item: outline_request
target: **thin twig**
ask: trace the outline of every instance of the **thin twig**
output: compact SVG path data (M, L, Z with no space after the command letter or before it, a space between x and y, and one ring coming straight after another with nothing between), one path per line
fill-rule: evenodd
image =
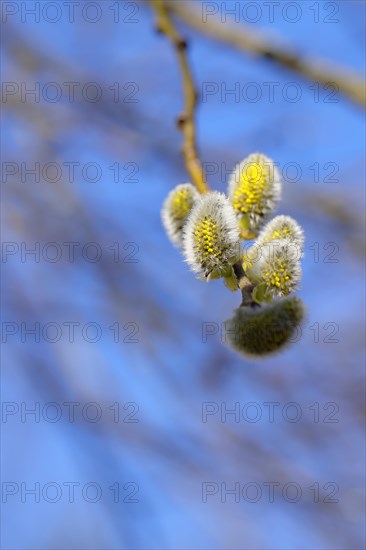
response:
M157 16L157 27L158 31L163 33L170 39L174 46L177 54L181 70L183 80L184 100L184 113L178 117L178 126L183 134L183 142L182 151L187 170L193 183L201 194L210 191L205 181L202 165L197 152L195 114L197 102L197 94L186 54L187 43L180 35L171 19L166 4L163 0L152 0L152 4Z
M241 307L255 307L259 305L253 300L252 296L252 292L255 285L250 282L246 275L241 261L237 261L233 266L233 270L237 281L238 286L241 291L242 295L242 300Z
M303 59L294 52L273 44L268 38L243 26L239 29L231 24L221 23L217 18L211 17L204 21L200 12L195 9L187 8L186 2L169 2L168 9L188 25L214 39L219 40L236 48L271 60L291 70L312 81L318 82L326 86L332 85L337 87L340 93L362 106L366 107L365 83L361 77L344 68L331 67L330 63L307 59Z

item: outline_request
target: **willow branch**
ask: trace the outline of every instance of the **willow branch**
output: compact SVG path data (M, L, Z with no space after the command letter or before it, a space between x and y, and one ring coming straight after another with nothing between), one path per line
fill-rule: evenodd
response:
M240 307L256 307L259 305L252 299L252 292L255 285L251 283L251 282L246 275L241 261L237 261L233 266L233 270L237 281L238 286L241 291L242 295L242 302Z
M183 79L184 105L184 112L179 116L178 125L183 134L183 142L182 151L186 166L192 182L197 188L200 193L206 193L209 189L205 181L202 165L197 152L195 114L197 103L197 94L186 53L187 43L181 36L177 30L170 16L166 3L162 0L152 0L151 3L157 15L157 29L168 37L174 46L176 51Z
M232 25L223 24L217 18L211 17L204 22L200 13L195 9L187 8L185 2L169 2L169 11L177 16L188 25L214 39L219 40L236 48L272 60L278 64L291 70L310 80L326 85L332 84L338 87L339 92L361 106L366 108L366 98L365 83L361 77L344 68L332 67L327 63L308 59L303 59L294 52L275 45L261 34L256 33L242 25L240 30Z

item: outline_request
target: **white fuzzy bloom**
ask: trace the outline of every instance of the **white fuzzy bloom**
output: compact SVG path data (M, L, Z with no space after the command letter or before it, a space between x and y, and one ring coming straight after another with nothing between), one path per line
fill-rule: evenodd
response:
M242 230L248 230L257 231L275 208L280 198L282 185L280 175L278 170L271 159L260 153L254 153L245 158L243 161L236 165L229 179L228 194L231 203L239 219Z
M246 269L246 274L251 281L256 284L265 284L267 295L271 297L280 296L286 296L297 289L302 276L300 259L301 257L301 251L298 246L294 241L287 237L287 238L272 241L253 246L249 254L249 260Z
M186 260L193 272L198 273L200 278L212 279L224 276L235 262L239 260L241 251L238 221L234 211L224 194L217 192L210 192L200 197L191 211L183 232L183 250Z
M161 214L162 223L170 239L175 246L182 246L183 229L193 205L200 195L194 186L189 183L177 185L168 195L164 202Z
M276 217L269 221L265 226L260 233L256 242L259 245L272 242L281 239L287 239L294 243L297 246L301 256L302 256L304 241L304 232L300 225L290 216L281 215Z

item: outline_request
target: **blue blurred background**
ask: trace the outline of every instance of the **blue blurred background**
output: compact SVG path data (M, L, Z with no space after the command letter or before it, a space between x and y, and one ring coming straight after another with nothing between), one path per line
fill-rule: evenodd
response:
M218 280L207 285L195 279L167 238L160 223L161 204L172 187L187 180L175 120L183 105L181 79L170 41L154 32L154 17L148 2L106 2L76 2L72 19L66 2L3 2L3 93L2 190L3 198L2 545L8 549L364 549L364 257L363 234L365 128L362 109L337 93L329 99L329 91L287 70L266 60L252 57L176 22L189 41L189 57L201 96L206 83L216 83L220 91L207 97L198 108L198 139L202 160L208 166L210 187L225 192L228 170L250 153L260 151L274 159L284 174L283 200L278 211L293 216L305 227L306 239L301 295L308 308L307 318L298 341L279 356L260 361L245 360L224 346L221 327L241 300ZM301 19L292 24L279 6L271 23L265 2L256 2L261 11L256 24L227 15L227 25L258 30L302 55L321 58L363 75L365 3L349 0L337 2L299 2ZM262 95L256 102L246 86L254 81ZM222 11L248 2L213 3ZM233 89L239 82L240 98L220 92ZM275 83L273 101L269 100L267 83ZM191 7L201 11L200 2L185 2Z

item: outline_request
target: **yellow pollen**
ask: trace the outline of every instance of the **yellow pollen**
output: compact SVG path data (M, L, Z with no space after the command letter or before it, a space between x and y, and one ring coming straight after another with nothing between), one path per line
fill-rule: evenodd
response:
M211 218L206 216L205 218L198 223L194 231L195 241L195 246L197 251L201 257L203 263L208 262L213 257L217 258L223 253L223 246L219 239L217 232L217 227Z
M253 206L257 206L256 210L261 210L263 201L265 198L266 191L269 190L272 183L272 180L269 167L265 165L258 155L256 162L251 163L244 166L240 175L240 179L233 195L232 203L235 210L239 213L247 213L253 211Z
M171 210L172 217L177 221L186 218L192 207L192 197L188 189L182 189L177 191L174 196L172 201Z

